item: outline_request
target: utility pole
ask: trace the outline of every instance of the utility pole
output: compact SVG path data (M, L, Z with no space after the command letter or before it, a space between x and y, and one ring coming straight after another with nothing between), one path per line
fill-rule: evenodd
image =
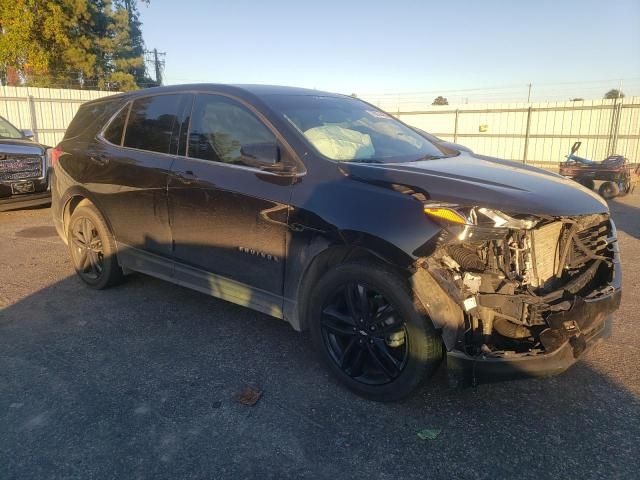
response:
M162 83L162 74L160 68L158 57L158 53L157 48L154 48L153 53L154 51L154 57L155 73L156 81L160 86Z
M157 85L162 85L163 79L163 71L165 66L165 62L164 57L166 56L166 52L159 52L156 47L151 51L145 51L145 62L153 64L153 70L155 74L155 80Z
M528 94L527 103L530 103L531 97L531 93L532 85L530 82L528 85Z

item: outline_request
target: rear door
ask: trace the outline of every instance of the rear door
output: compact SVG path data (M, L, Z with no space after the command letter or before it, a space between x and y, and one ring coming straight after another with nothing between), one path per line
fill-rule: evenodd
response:
M190 105L191 96L182 94L164 94L133 99L121 110L103 132L101 138L88 153L93 172L90 188L100 197L100 202L110 222L119 246L119 253L126 263L133 263L142 271L149 270L137 260L145 253L164 257L168 260L172 252L167 201L167 190L168 174L178 148L181 131L186 135L186 124L183 125L185 107Z
M172 167L169 182L169 210L174 243L174 256L185 268L176 267L176 276L186 284L224 298L272 313L269 299L282 295L282 290L286 245L288 205L291 193L293 178L263 171L259 163L249 167L241 161L241 149L254 145L271 145L281 147L272 129L266 125L252 109L236 99L221 95L199 93L194 100L186 155L178 157ZM280 162L288 162L287 153L280 147Z

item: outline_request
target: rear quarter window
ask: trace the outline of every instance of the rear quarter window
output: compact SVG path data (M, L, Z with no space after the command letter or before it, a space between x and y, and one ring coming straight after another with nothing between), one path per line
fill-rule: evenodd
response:
M122 139L125 125L129 111L130 104L128 104L122 108L109 124L104 131L103 136L106 140L113 144L118 145L122 145Z
M98 102L93 102L82 105L65 131L65 140L81 136L95 136L110 118L122 105L123 101L102 101Z

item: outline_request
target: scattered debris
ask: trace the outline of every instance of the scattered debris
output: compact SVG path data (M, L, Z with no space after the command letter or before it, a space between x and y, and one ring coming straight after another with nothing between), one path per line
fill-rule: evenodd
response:
M417 436L422 440L433 440L437 438L440 434L442 430L440 429L424 429L417 432Z
M247 406L254 406L258 402L262 395L262 392L251 387L247 387L235 396L235 399L240 403Z

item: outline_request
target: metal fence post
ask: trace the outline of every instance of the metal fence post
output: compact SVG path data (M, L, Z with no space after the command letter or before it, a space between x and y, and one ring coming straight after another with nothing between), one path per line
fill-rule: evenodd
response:
M613 124L611 129L609 143L610 147L608 151L608 156L616 154L617 142L619 134L620 126L620 119L622 107L622 99L620 99L620 103L616 103L613 113Z
M459 113L459 109L456 109L455 112L454 132L453 138L454 136L453 142L456 143L457 143L458 131L458 123Z
M530 128L532 108L530 105L527 110L527 116L525 136L523 156L523 164L527 164L528 150L529 138L530 132Z
M37 121L35 105L35 101L33 95L28 95L28 99L30 118L30 128L34 135L34 140L39 143L39 135L37 125Z

